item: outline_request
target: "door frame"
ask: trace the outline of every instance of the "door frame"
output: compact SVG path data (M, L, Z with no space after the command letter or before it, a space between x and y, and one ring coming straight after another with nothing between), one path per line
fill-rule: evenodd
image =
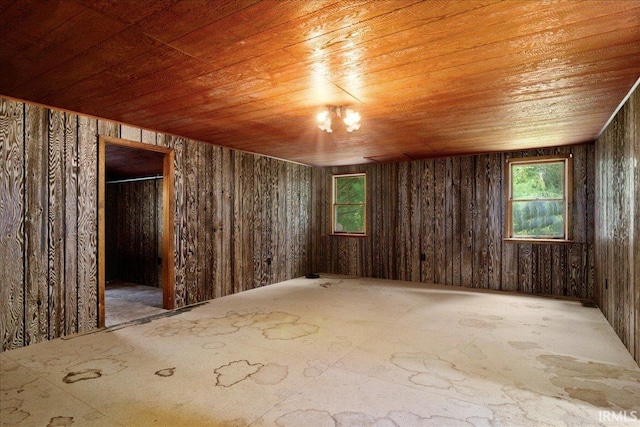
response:
M163 182L162 189L163 199L162 216L163 220L162 229L162 273L163 309L175 309L174 241L174 163L175 153L173 149L107 136L99 135L98 164L98 327L105 327L105 296L106 274L105 249L105 206L106 166L106 144L112 144L137 149L163 153Z

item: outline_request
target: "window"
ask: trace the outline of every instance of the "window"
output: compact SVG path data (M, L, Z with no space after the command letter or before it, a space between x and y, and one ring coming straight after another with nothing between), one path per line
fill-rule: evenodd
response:
M333 175L332 196L332 233L337 234L364 235L366 231L366 175L363 173L351 174Z
M569 215L571 204L572 185L571 180L571 155L508 159L506 168L507 196L505 223L505 235L507 239L547 239L570 240L571 219Z

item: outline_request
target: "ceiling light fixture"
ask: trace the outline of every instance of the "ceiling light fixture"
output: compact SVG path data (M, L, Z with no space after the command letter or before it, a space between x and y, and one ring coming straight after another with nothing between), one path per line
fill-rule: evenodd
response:
M332 118L342 118L348 132L359 130L361 117L360 114L352 109L345 106L329 106L328 108L317 115L318 124L318 128L328 133L332 133Z

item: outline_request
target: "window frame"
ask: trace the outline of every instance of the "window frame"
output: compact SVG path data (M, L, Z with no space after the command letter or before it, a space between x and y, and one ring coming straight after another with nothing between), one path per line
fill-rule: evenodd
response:
M527 157L509 158L506 160L505 171L505 207L504 230L505 235L504 240L508 242L541 243L572 243L572 217L573 195L573 167L572 162L573 158L571 154L552 155ZM563 236L559 237L545 236L522 236L524 237L513 236L513 217L512 215L513 205L511 172L514 165L530 165L547 164L549 163L563 163L563 195L562 199L563 205ZM557 200L555 199L546 199L542 198L536 200Z
M366 237L368 228L367 225L368 194L367 181L367 176L366 172L356 172L352 173L347 173L331 174L331 194L330 207L331 213L330 234L334 236L361 237ZM362 176L364 179L364 198L363 203L353 204L340 204L336 203L337 195L337 181L339 178L352 177L356 176ZM336 206L363 206L363 232L356 232L336 231Z

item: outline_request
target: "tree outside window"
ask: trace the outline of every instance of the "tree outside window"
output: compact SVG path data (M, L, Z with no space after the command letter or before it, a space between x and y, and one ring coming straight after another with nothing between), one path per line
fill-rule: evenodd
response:
M362 173L355 174L333 175L332 218L332 232L335 234L355 234L364 235L366 231L366 175Z
M569 208L571 199L570 182L570 156L556 157L547 157L511 159L507 163L508 183L506 229L507 238L520 239L555 239L568 240L570 227Z

